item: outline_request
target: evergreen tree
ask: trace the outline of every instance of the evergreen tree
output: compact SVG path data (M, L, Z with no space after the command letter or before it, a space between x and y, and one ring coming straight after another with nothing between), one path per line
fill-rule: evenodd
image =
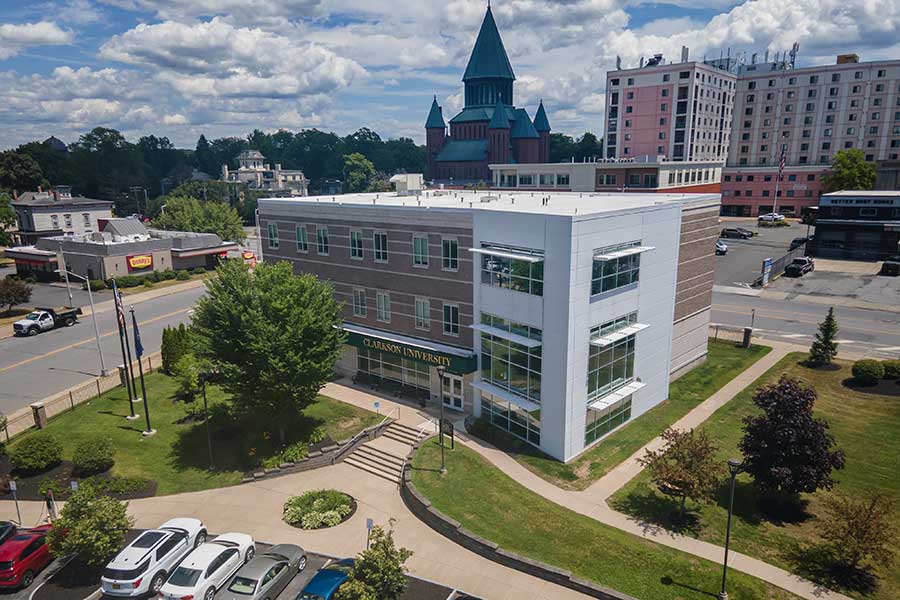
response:
M830 307L827 315L824 321L820 324L815 340L811 346L807 363L814 367L819 367L830 365L832 361L837 355L838 345L835 340L838 330L833 307Z

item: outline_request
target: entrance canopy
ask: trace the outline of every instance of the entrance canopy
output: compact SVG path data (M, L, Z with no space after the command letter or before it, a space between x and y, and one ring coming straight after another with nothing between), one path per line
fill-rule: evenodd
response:
M348 334L347 343L356 347L397 355L407 359L415 360L436 367L444 366L449 372L459 374L468 374L478 369L475 354L471 351L431 341L373 329L354 324L344 323L343 328Z

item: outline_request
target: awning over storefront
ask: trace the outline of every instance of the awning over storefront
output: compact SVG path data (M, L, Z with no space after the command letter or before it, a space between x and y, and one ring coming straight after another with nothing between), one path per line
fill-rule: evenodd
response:
M348 333L347 344L360 348L378 351L425 363L435 367L443 366L450 372L457 374L464 374L473 372L478 369L475 354L471 351L446 345L431 341L373 329L354 324L344 323L342 329Z
M542 407L536 403L521 397L506 390L490 384L484 381L473 381L471 384L473 388L477 389L482 392L487 393L497 398L515 405L529 412L537 411Z
M633 381L588 404L588 409L598 410L602 410L626 398L647 385L639 381Z

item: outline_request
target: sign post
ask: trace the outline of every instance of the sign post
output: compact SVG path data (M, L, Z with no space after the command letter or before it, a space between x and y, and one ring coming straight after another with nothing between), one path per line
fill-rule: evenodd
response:
M774 261L771 257L763 259L762 287L764 288L768 285Z
M9 487L13 494L16 508L18 523L20 526L22 523L21 515L20 513L20 509L17 496L17 482L14 480L9 480Z
M376 413L377 416L380 416L379 411L380 407L380 403L379 401L375 401L374 404L374 406Z
M367 535L366 550L368 550L370 541L371 533L374 526L374 520L371 518L367 518L366 521Z

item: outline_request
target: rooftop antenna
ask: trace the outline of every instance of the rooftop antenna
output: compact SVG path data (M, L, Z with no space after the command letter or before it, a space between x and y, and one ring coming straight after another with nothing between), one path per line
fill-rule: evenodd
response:
M621 62L621 56L617 55L616 58L616 68L617 70L621 70L622 69Z

